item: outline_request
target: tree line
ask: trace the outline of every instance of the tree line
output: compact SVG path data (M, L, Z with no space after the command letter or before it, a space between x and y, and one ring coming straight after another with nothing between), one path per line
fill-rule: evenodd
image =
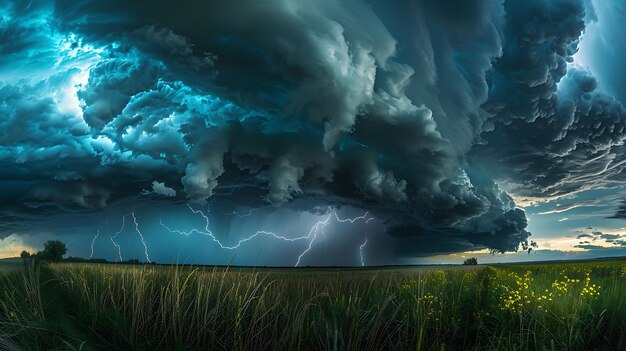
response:
M44 260L49 261L61 261L66 253L67 249L66 245L62 242L58 240L49 240L44 245L44 249L33 254L25 250L21 252L20 257L23 258L31 258Z
M89 259L78 257L72 257L62 258L67 252L67 248L65 244L58 240L49 240L44 245L44 249L33 254L25 250L21 251L20 257L24 259L33 259L54 262L58 262L62 261L67 262L80 262L103 263L114 263L101 258L89 258ZM133 264L142 264L144 263L137 259L128 259L128 260L116 263Z

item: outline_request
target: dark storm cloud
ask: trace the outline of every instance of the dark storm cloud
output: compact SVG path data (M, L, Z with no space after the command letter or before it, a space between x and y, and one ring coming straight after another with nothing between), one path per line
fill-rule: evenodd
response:
M518 198L532 201L556 198L588 189L620 185L623 181L622 171L626 162L623 143L626 113L619 102L598 88L596 78L588 71L566 63L571 62L584 27L584 4L570 1L551 2L533 1L529 3L507 2L505 6L512 19L507 24L508 41L502 57L494 64L488 101L482 106L493 115L486 124L479 144L471 152L472 164L479 164L504 184L504 188L514 193Z
M157 61L126 54L118 54L120 57L114 57L100 62L91 69L87 88L78 92L78 97L83 100L86 106L83 112L84 121L95 129L101 129L119 115L129 103L132 97L139 93L155 88L159 77L164 74L165 67Z
M622 201L621 205L618 208L615 214L607 218L609 218L626 219L626 201Z
M518 195L546 197L569 193L578 187L619 180L623 118L621 105L596 89L595 79L588 72L566 68L584 26L584 5L569 1L545 2L427 1L404 2L322 1L192 1L184 2L61 1L7 4L3 9L1 35L20 38L0 48L12 57L0 71L2 106L0 166L4 166L3 182L21 182L17 196L4 197L6 216L36 218L65 213L104 211L115 203L126 203L138 196L161 201L163 207L189 200L197 204L218 201L223 208L280 207L323 213L330 206L368 209L381 220L403 256L460 251L485 247L501 252L527 246L526 216L498 182ZM31 72L23 81L14 72ZM473 147L469 165L465 156Z

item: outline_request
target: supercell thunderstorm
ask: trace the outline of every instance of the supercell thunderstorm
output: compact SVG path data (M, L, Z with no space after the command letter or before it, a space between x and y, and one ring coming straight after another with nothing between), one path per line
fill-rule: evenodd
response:
M532 245L522 204L562 197L599 186L618 186L623 180L626 115L620 101L599 85L594 74L574 61L593 8L590 1L447 1L247 1L192 1L193 6L137 1L57 1L8 2L0 6L0 139L1 235L77 237L85 244L73 254L121 261L131 256L160 262L173 260L168 251L173 242L195 238L190 244L211 247L196 258L201 263L228 263L234 254L252 257L246 262L294 265L313 264L391 264L421 256L486 248L503 253ZM257 249L273 250L266 260L256 261ZM216 227L210 226L208 210L216 219ZM132 256L123 252L133 246Z

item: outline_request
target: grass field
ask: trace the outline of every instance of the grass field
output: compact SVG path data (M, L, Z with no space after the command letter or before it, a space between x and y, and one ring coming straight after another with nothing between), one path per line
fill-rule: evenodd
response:
M626 260L607 260L567 263L453 267L358 269L244 269L78 264L36 264L12 265L0 270L0 349L19 350L242 350L270 349L291 350L465 350L626 350Z

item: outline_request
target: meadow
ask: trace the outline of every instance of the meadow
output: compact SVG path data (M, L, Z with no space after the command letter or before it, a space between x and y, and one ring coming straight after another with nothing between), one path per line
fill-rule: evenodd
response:
M64 263L40 264L27 260L22 264L0 269L0 349L15 350L402 350L626 350L626 260L603 260L582 262L483 266L409 267L367 269L267 269L173 266L144 266Z

